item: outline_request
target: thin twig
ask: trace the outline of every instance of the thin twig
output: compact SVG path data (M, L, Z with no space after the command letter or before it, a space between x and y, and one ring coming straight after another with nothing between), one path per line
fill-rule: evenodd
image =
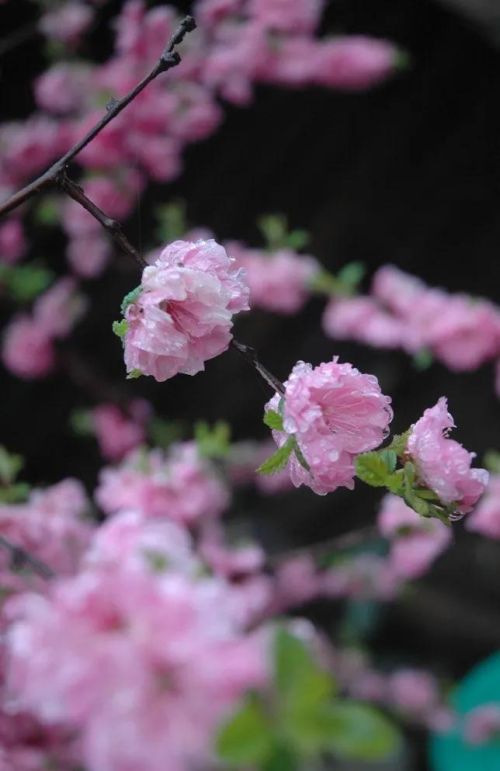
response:
M266 381L268 385L280 395L285 396L285 389L283 383L261 364L257 357L256 351L251 347L243 344L233 339L231 344L254 368L262 378Z
M379 537L379 532L375 526L365 526L365 527L336 536L324 541L310 545L300 547L273 555L268 559L268 565L273 568L290 559L308 555L315 559L320 560L336 552L340 552L359 547Z
M144 259L132 245L128 240L122 230L120 223L107 215L90 199L85 194L82 188L68 177L64 170L57 176L55 181L59 188L84 208L102 225L104 229L110 233L113 239L124 253L136 261L141 267L145 267L147 263Z
M12 566L18 568L29 566L39 575L45 579L53 578L55 573L48 565L31 554L23 548L11 543L10 540L0 534L0 546L9 552L11 556Z
M0 205L0 216L11 211L46 188L57 184L57 178L63 173L70 162L129 104L143 91L145 87L161 73L165 72L179 64L180 60L179 54L174 51L175 46L179 44L188 32L194 30L196 26L194 19L190 16L186 16L172 36L160 58L150 73L143 78L127 95L118 100L112 100L108 105L107 112L90 131L63 156L35 180L10 197L7 201Z

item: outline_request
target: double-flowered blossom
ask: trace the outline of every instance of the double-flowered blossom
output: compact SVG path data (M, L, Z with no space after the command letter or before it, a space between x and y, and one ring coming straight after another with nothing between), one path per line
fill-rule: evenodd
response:
M96 491L96 501L108 515L122 510L136 509L146 517L162 518L189 526L197 524L200 520L218 517L228 505L229 495L226 487L209 463L201 458L194 443L175 444L166 457L161 450L139 451L128 456L119 467L106 468L101 472L99 485Z
M126 331L123 338L127 372L151 375L158 381L164 381L178 373L193 375L204 369L204 362L218 355L227 349L232 338L233 315L248 308L249 291L242 271L234 267L234 263L222 246L211 239L193 242L177 241L167 246L153 264L144 269L139 293L136 299L128 304L125 311Z
M424 518L420 516L399 497L394 495L388 495L383 498L377 521L379 532L390 541L389 567L399 579L412 579L417 578L425 573L433 562L447 547L451 543L452 537L451 528L437 519Z
M9 674L8 685L14 707L28 710L46 725L62 725L76 733L81 747L80 760L92 771L128 771L132 768L147 771L182 770L210 764L216 728L247 689L263 686L267 679L267 636L261 632L249 633L242 630L228 586L219 579L191 575L175 553L183 535L165 530L166 523L142 522L147 531L141 536L140 523L129 516L117 529L111 522L107 534L100 533L90 564L73 578L56 580L45 596L27 594L10 602L9 613L13 620L8 635ZM165 544L168 552L166 560L154 559L153 546L160 555ZM152 538L146 533L152 527L156 530ZM123 554L118 558L118 547L123 547Z
M374 449L379 446L387 435L392 416L389 397L384 395L375 376L361 373L349 363L339 363L336 356L331 362L323 363L316 367L302 362L297 363L285 385L285 393L281 407L279 394L273 397L266 409L283 413L283 431L277 430L272 433L279 447L292 438L299 450L290 455L289 468L292 480L297 487L304 484L312 488L317 494L325 494L341 487L354 488L355 460L358 454Z
M448 411L446 397L441 397L434 407L425 410L423 416L412 426L407 444L407 450L416 467L420 480L435 493L443 504L454 506L455 511L464 514L472 510L487 486L489 476L487 470L470 467L476 454L468 452L460 443L448 438L448 433L455 425L452 417Z
M145 424L150 415L150 406L143 400L135 400L128 405L127 415L114 404L104 403L94 408L89 415L92 428L96 436L103 457L111 461L121 460L127 454L145 442L146 435Z

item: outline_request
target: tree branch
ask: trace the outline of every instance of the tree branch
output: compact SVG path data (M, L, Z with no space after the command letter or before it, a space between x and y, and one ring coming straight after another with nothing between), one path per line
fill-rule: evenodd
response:
M143 78L129 93L119 100L112 100L108 105L107 112L95 126L63 156L35 180L17 192L0 206L0 216L8 213L45 189L56 184L59 176L63 173L70 162L119 114L125 109L146 86L160 74L176 66L181 60L179 54L174 51L175 46L181 42L187 33L195 29L196 25L194 19L190 16L186 16L172 36L160 58L150 73Z
M106 230L124 253L132 258L143 268L147 264L144 259L128 240L123 232L119 222L109 217L90 199L85 194L82 188L68 177L64 169L56 177L55 182L59 188L89 212L102 226Z
M243 344L233 339L231 343L232 347L241 354L267 383L267 384L281 396L285 396L285 389L283 383L261 364L257 357L256 351L251 347Z
M13 568L20 568L26 566L31 567L33 571L45 579L53 578L55 573L48 565L37 558L21 547L15 545L2 535L0 535L0 547L4 549L10 553Z

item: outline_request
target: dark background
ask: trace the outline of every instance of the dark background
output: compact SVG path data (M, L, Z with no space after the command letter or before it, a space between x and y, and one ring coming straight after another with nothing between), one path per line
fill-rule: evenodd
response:
M269 212L286 212L292 226L308 229L312 237L309 251L333 271L349 260L362 260L368 267L366 283L374 269L388 261L452 291L465 291L499 301L498 269L500 174L500 56L492 41L471 21L427 0L331 0L324 20L324 31L366 33L392 39L410 53L413 66L374 91L348 95L325 90L291 91L258 87L254 104L248 109L228 107L225 123L213 138L187 150L184 174L175 184L151 188L125 229L132 241L144 247L152 242L153 206L179 196L186 200L190 223L211 227L220 239L235 238L259 245L256 217ZM499 584L500 547L467 533L458 525L457 544L411 592L382 613L373 629L371 645L383 657L427 666L454 678L500 645ZM455 437L480 455L488 448L500 448L498 433L500 405L494 394L492 367L486 366L474 373L455 375L437 363L419 374L406 356L328 340L319 328L324 301L315 298L293 319L256 311L236 323L237 338L258 348L261 360L283 380L298 358L317 364L335 354L378 376L384 392L393 396L396 431L403 430L440 396L446 394L458 427ZM109 381L126 395L146 395L163 418L229 420L237 438L263 436L262 410L269 393L246 363L231 351L208 363L206 372L194 378L182 376L161 385L149 380L125 383L119 343L109 330L123 294L137 283L137 270L118 259L102 278L85 286L93 304L72 339L97 383ZM34 482L53 482L66 475L78 475L93 485L100 460L92 442L77 440L68 427L68 415L75 406L93 405L96 401L64 371L41 382L23 383L2 371L1 442L27 457L27 477ZM253 515L257 535L274 546L308 543L371 522L376 508L374 491L360 488L354 494L341 491L322 498L305 489L265 500L250 492L238 501L239 510ZM0 56L1 119L25 117L33 108L30 81L44 66L43 41L37 35ZM34 21L36 5L19 0L0 9L1 37ZM88 53L101 60L108 55L112 38L105 22L121 4L113 1L102 10ZM62 237L39 231L32 251L62 270ZM329 626L331 613L321 606L313 610Z

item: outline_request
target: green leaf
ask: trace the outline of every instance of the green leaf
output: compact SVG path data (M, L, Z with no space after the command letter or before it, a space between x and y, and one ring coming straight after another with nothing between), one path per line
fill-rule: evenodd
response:
M270 757L273 749L273 737L271 725L258 698L251 694L233 716L229 718L219 731L216 743L216 749L220 758L227 763L238 765L249 765L260 764Z
M143 375L142 371L138 369L133 369L127 374L126 379L128 380L137 379Z
M0 482L4 485L9 485L14 481L24 465L24 459L20 455L7 452L6 447L0 446Z
M388 446L387 449L394 451L399 458L405 453L407 446L408 439L412 429L408 429L407 431L401 434L394 436L391 442Z
M421 498L416 494L414 490L409 490L404 493L404 499L408 506L421 516L428 517L431 515L430 504L426 501Z
M356 475L365 483L373 487L386 487L391 470L387 465L385 458L381 453L375 451L359 455L356 460Z
M284 247L287 245L288 230L287 221L285 215L267 215L262 217L258 220L257 225L263 236L266 242L267 247L271 252Z
M322 269L314 273L309 283L309 287L312 291L329 296L343 296L345 287L341 283L337 277L325 269Z
M286 709L293 714L301 713L305 714L323 704L333 695L335 688L335 683L331 675L319 666L312 653L302 641L280 626L276 631L274 643L274 679L279 696L283 699Z
M139 285L128 293L123 299L121 305L121 312L124 316L129 305L135 302L141 293L142 291L142 287L143 286Z
M494 450L488 450L484 456L483 463L486 468L493 473L500 474L500 453Z
M56 225L59 219L59 203L57 197L45 197L36 208L34 212L34 219L37 225L52 226Z
M366 271L365 265L363 263L356 261L348 263L339 270L337 274L337 278L338 280L350 294L354 294L359 284L362 280Z
M418 371L424 371L430 367L433 363L434 359L432 352L428 349L422 347L413 357L413 364L414 368Z
M218 421L212 428L205 421L200 421L195 424L194 429L194 434L200 456L207 458L226 458L230 450L230 446L231 428L229 424L223 421Z
M274 430L284 431L283 423L283 419L281 415L273 410L269 410L265 412L263 421L265 425Z
M169 243L178 239L185 235L188 228L186 218L186 205L184 201L179 200L157 207L154 213L158 223L156 234L160 241Z
M387 448L380 451L379 454L389 472L392 473L396 469L397 461L397 456L396 452L392 449Z
M262 765L262 771L296 771L299 765L299 758L296 752L293 751L292 748L283 742L276 741L271 750L271 752Z
M53 279L53 273L44 267L32 264L28 265L10 267L8 271L3 277L3 279L9 292L16 301L23 302L27 302L38 296L42 292L49 286Z
M294 251L300 251L306 247L310 240L310 236L308 232L304 230L299 229L293 231L289 233L286 240L287 242L287 246Z
M176 441L183 439L186 435L187 431L185 424L181 421L168 421L155 417L149 424L148 428L152 444L157 447L166 448Z
M265 475L277 473L285 467L294 449L295 438L291 435L286 442L272 455L258 467L257 472Z
M73 411L70 416L69 423L74 433L79 436L89 436L93 434L93 423L91 415L88 410L79 409Z
M338 701L331 706L329 717L329 748L337 755L353 760L381 760L393 754L398 750L400 742L399 734L393 724L379 711L373 707L368 705L346 700Z
M26 500L30 492L30 486L28 483L20 482L0 490L0 501L3 503L17 503Z
M123 339L127 331L128 327L128 323L126 319L122 319L121 321L114 321L112 325L112 329L113 333L121 339Z

